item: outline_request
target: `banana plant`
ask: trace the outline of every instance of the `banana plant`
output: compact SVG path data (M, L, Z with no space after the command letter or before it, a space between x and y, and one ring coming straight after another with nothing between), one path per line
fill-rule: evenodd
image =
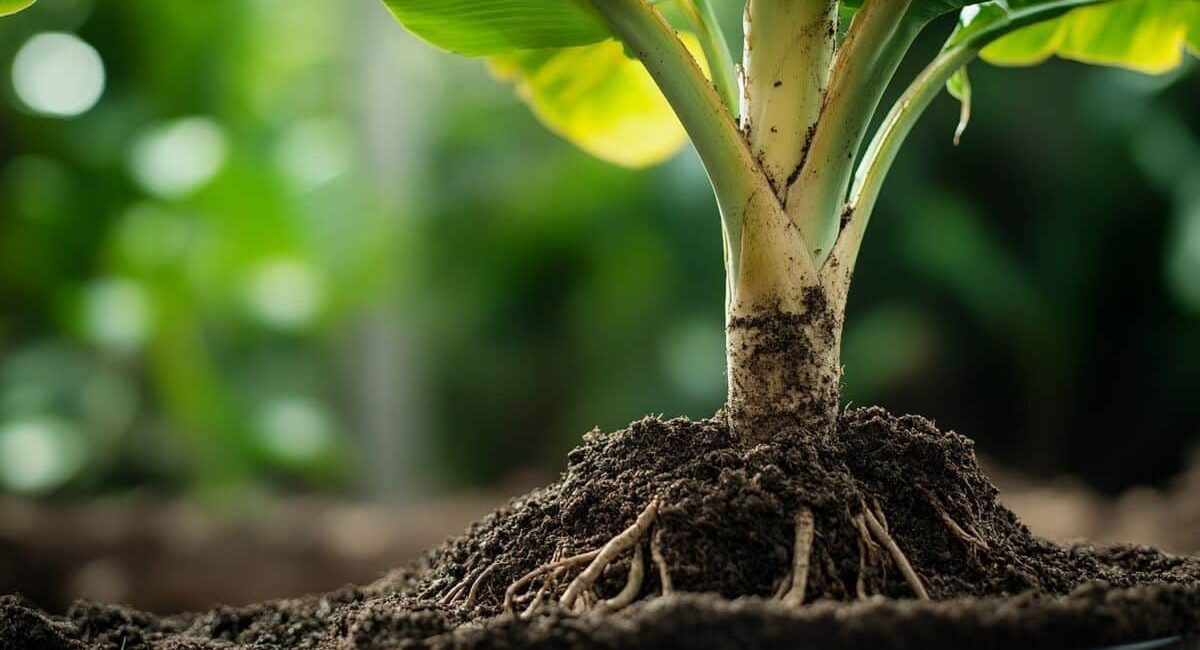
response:
M838 414L842 381L839 349L848 291L863 237L887 175L913 125L945 87L963 103L960 136L969 116L970 86L965 67L977 58L999 65L1032 65L1053 56L1159 74L1182 64L1185 50L1200 51L1200 0L744 0L744 32L739 66L715 17L714 0L383 0L397 19L413 33L441 49L488 60L497 76L515 84L520 95L548 127L593 154L618 164L644 166L666 159L689 138L709 177L721 218L725 262L728 399L723 412L733 433L747 442L764 440L787 426L814 433L829 430ZM957 12L958 20L940 53L914 78L870 134L885 91L917 36L939 17Z

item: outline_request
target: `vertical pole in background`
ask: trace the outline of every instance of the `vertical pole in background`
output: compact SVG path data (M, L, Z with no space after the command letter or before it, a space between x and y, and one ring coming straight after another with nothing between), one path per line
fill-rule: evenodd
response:
M419 340L420 322L412 317L414 275L420 271L410 265L415 256L404 254L412 239L404 234L412 230L422 209L419 193L425 173L422 161L428 148L425 128L430 116L430 82L435 82L433 54L414 38L395 28L392 20L379 0L357 0L345 3L347 56L346 64L355 81L344 86L355 90L346 97L346 109L358 131L357 136L365 149L369 185L378 190L382 218L392 221L389 265L377 296L349 329L342 346L343 371L348 380L344 396L350 424L359 440L357 461L363 470L358 487L373 498L401 502L411 500L429 481L422 475L430 453L431 426Z

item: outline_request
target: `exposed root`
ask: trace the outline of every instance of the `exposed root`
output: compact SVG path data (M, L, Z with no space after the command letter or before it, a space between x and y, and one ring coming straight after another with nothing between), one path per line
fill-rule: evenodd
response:
M560 600L560 606L569 611L575 611L577 600L592 587L607 566L620 554L635 545L649 529L657 516L658 502L655 498L642 512L632 525L606 543L590 563L568 586Z
M663 596L675 591L663 551L663 528L656 526L660 502L656 497L639 513L634 522L597 549L562 559L558 550L551 560L520 577L505 590L503 609L515 616L514 606L518 601L524 606L519 617L528 619L559 592L559 584L574 574L557 600L561 610L578 614L591 611L609 613L621 610L637 599L645 583L649 562L653 562L659 578ZM848 509L844 515L858 533L859 563L855 592L859 599L869 599L870 571L886 552L918 599L928 601L930 597L922 579L890 533L882 507L873 499L869 507L863 499L860 512L852 515ZM817 535L815 515L809 507L802 507L794 515L794 535L791 567L776 589L774 597L789 606L797 607L804 604L812 571L814 545ZM464 603L468 607L475 605L480 593L496 566L495 562L467 573L440 601L444 604ZM597 592L597 581L628 551L631 557L624 587L616 595L606 599ZM965 539L976 538L956 523L953 529ZM931 499L938 512L946 512L937 500ZM946 516L947 526L954 519Z
M973 550L990 550L989 545L983 537L973 530L969 532L954 519L945 508L939 498L930 490L921 488L931 506L952 533L961 541L968 545Z
M448 580L440 579L435 581L426 589L419 594L418 598L423 600L432 599L435 597L436 593L442 590Z
M782 600L785 593L787 593L790 588L792 579L792 574L789 570L780 581L772 596L772 600Z
M868 596L865 584L866 558L867 551L865 541L859 538L859 552L860 558L856 583L856 595L859 600L867 600Z
M566 571L567 566L560 566L549 573L549 576L544 580L542 585L533 596L529 604L520 616L523 619L529 619L536 611L543 604L548 593L552 592L557 586L559 578L562 573ZM557 549L552 559L552 563L557 562L561 559L562 553L561 549ZM526 592L522 596L528 597L530 593ZM517 596L516 600L521 600L521 596Z
M651 539L651 556L657 568L663 597L670 594L674 591L673 585L669 571L669 567L663 555L661 538L664 530L659 525L656 529Z
M909 561L897 544L872 511L864 506L863 511L863 518L867 527L871 533L888 552L899 568L912 589L920 600L931 600L920 578L911 565Z
M541 575L552 572L561 573L555 570L561 569L564 571L570 567L590 562L599 555L602 549L598 549L545 564L529 572L510 585L505 591L504 609L509 612L513 612L514 598L520 590Z
M878 500L873 498L872 501L873 511L878 521L882 526L885 532L890 533L890 527L886 518L883 510Z
M474 580L481 570L477 568L470 571L448 592L439 600L442 605L451 605L458 601L460 597L464 596L468 587L472 584Z
M600 602L596 608L596 611L605 613L618 611L633 602L640 591L643 583L645 568L642 546L636 545L625 586L616 596Z
M492 562L481 572L476 577L472 583L468 592L465 603L466 608L474 605L479 591L484 581L492 572L496 566L496 562Z
M947 512L939 510L938 514L954 535L974 549L981 550L990 550L988 543L979 535L968 532L957 523Z
M526 619L534 614L556 590L560 578L572 568L586 564L586 568L569 583L559 602L563 609L577 613L595 609L603 611L615 611L626 606L636 598L644 581L645 561L640 542L656 519L659 505L655 498L639 515L633 524L598 549L561 559L561 551L556 551L551 561L532 570L507 587L503 605L505 611L514 615L514 604L523 598L533 598L519 616ZM618 556L632 547L634 551L626 586L616 597L602 601L595 592L595 583ZM472 605L482 582L495 566L493 565L473 577L469 576L447 596L450 602L460 597L465 589L462 584L472 580L467 602ZM665 590L670 591L670 580L661 551L660 530L651 539L651 552L658 566ZM545 575L539 590L531 596L526 589L533 581Z
M866 587L866 572L869 562L877 555L879 548L878 544L873 540L865 522L864 515L849 516L852 524L859 534L858 543L860 558L856 586L856 594L859 600L867 600L869 596Z
M583 592L578 600L576 601L571 610L576 613L582 613L590 610L594 608L598 600L597 596L594 589L589 588Z
M786 591L782 594L781 599L786 605L797 606L802 604L805 596L815 527L814 517L810 509L804 507L795 517L795 526L796 530L794 544L793 565Z

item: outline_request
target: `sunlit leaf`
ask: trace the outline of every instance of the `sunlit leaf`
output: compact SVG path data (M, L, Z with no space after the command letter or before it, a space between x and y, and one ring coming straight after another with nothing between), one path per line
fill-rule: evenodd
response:
M989 57L999 61L1006 60L1013 65L1019 60L1031 64L1043 61L1053 56L1056 50L1062 23L1056 19L1022 28L988 47Z
M1188 38L1187 40L1188 46L1192 53L1200 56L1200 9L1193 9L1192 15L1188 23Z
M641 63L628 57L621 43L611 40L592 45L561 49L520 51L491 57L493 71L498 77L514 82L519 94L548 128L598 158L627 167L644 167L664 161L679 151L686 142L686 134L667 101ZM700 62L699 45L694 37L685 33L680 36Z
M998 65L1035 65L1055 55L1089 63L1123 67L1147 73L1163 73L1178 67L1187 48L1195 52L1200 41L1200 0L1116 0L1109 2L1094 0L994 0L963 8L958 26L947 42L946 49L973 42L976 47L983 45L981 58ZM970 89L964 68L947 82L948 91L963 102L963 116L956 137L960 137L970 110Z
M1114 2L1078 8L1052 21L1024 28L995 42L983 50L982 57L992 63L1002 65L1029 65L1039 63L1054 55L1088 63L1124 67L1151 74L1164 73L1182 64L1185 47L1190 43L1193 51L1200 40L1200 0L1119 0Z
M591 12L575 0L383 0L386 6L408 30L439 48L470 56L479 56L511 52L515 50L577 46L595 43L610 37L608 31Z
M14 14L26 9L34 4L37 0L0 0L0 17Z

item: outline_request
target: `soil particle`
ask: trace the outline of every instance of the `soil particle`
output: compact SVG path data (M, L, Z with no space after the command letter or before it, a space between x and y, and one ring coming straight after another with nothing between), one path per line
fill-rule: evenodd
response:
M35 648L47 650L78 650L86 647L81 643L67 638L75 631L61 621L54 621L34 610L30 603L18 596L0 596L0 650L16 650L28 648Z
M996 490L978 470L971 441L917 416L894 417L877 408L843 414L835 431L819 436L788 429L753 447L742 446L718 419L702 421L644 419L617 433L587 433L558 482L520 497L430 553L415 566L366 587L348 587L325 595L160 618L114 606L79 603L63 618L45 616L16 598L0 599L0 648L148 648L166 650L232 648L664 648L914 648L1089 647L1200 631L1200 562L1141 547L1063 547L1035 538L996 498ZM503 613L505 590L525 574L553 560L598 549L626 529L653 503L659 504L652 531L635 542L646 550L657 535L675 594L662 597L658 570L647 570L635 603L615 613L570 614L557 606L558 597L583 566L575 566L548 589L552 595L526 619ZM815 528L803 607L788 607L771 598L792 568L796 513L810 510ZM854 523L868 509L911 563L934 602L917 602L896 561ZM594 590L601 600L623 589L634 552L629 549L600 573ZM473 604L449 598L466 583L478 594ZM531 582L529 596L543 584L540 578Z

